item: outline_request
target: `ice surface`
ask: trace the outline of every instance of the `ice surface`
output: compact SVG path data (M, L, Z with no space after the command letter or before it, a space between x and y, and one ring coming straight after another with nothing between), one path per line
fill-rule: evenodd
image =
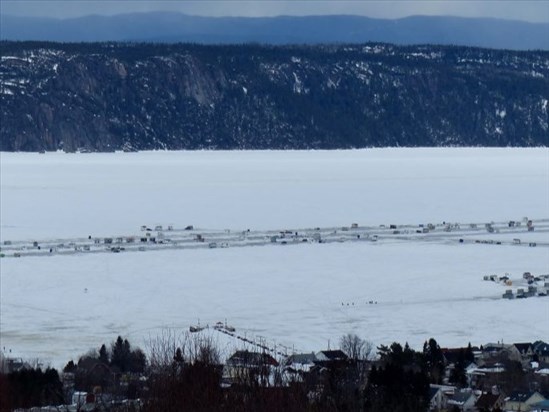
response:
M454 221L458 222L518 220L524 216L547 217L549 208L549 151L545 149L384 149L351 151L169 152L98 154L49 154L0 153L1 191L1 239L21 239L115 235L130 232L144 224L173 224L180 227L189 224L204 228L269 229L292 227L338 226L357 222L365 225Z
M336 346L340 335L352 331L377 344L407 341L418 349L428 337L435 337L442 346L477 344L500 340L511 341L549 340L549 297L507 301L500 298L506 287L482 280L484 275L511 273L516 278L527 270L534 274L549 273L549 248L412 242L382 242L315 244L109 254L13 258L0 259L1 292L0 315L1 346L23 357L38 357L59 367L68 360L121 334L140 347L164 328L185 329L198 321L211 325L226 318L240 333L308 352ZM69 237L135 234L141 225L170 224L180 228L188 224L215 229L271 229L384 224L499 221L549 217L549 153L547 149L386 149L374 150L319 152L166 152L99 154L1 154L1 239L6 240L36 240ZM525 233L520 238L548 243L548 232Z

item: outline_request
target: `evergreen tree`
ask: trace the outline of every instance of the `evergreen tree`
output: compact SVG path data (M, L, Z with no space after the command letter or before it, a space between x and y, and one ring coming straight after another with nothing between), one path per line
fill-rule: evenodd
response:
M429 341L424 343L423 352L424 359L426 371L430 378L431 383L439 384L443 382L442 381L444 370L444 359L442 351L434 338L430 338Z
M390 411L395 412L424 412L428 405L428 392L429 386L427 373L421 370L420 365L416 363L421 357L406 345L403 351L401 344L393 343L388 349L385 345L379 348L382 353L382 366L378 368L373 366L368 378L368 384L365 390L365 409L370 412Z
M466 358L465 351L461 348L458 354L458 359L455 364L450 374L449 381L454 384L460 387L464 387L467 386L467 380L465 372L466 361L465 356Z
M76 372L77 367L74 362L73 360L70 360L65 366L63 370L63 372L68 373L72 373Z
M109 358L105 344L103 344L100 349L99 352L99 361L107 365L109 364Z
M145 371L146 363L146 356L143 351L139 349L134 349L130 354L129 371L137 373L141 373Z
M465 352L465 361L470 363L475 361L474 355L470 341Z
M181 348L178 347L176 350L174 357L174 361L179 364L182 364L184 361L184 357L183 359Z
M134 372L139 373L144 372L146 365L146 356L142 350L138 349L132 350L129 341L118 336L117 340L112 345L110 366L116 367L122 372Z
M116 341L112 346L111 366L118 367L121 372L126 372L128 369L130 358L130 345L128 341L122 339L119 335Z

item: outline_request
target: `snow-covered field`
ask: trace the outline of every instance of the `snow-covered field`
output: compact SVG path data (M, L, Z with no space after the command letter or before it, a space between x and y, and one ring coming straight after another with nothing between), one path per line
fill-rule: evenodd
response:
M549 340L549 296L507 301L500 298L506 286L481 280L485 275L510 273L515 280L528 270L535 275L549 273L548 232L527 232L523 225L522 242L538 242L537 247L446 242L357 242L185 250L169 250L141 253L59 255L0 259L1 292L0 315L1 346L17 355L49 361L56 366L121 334L139 346L165 328L186 329L194 323L211 324L226 320L240 333L307 352L335 345L340 335L352 331L378 344L404 340L417 347L432 335L444 346L504 341ZM451 222L472 223L513 220L549 218L549 151L545 149L383 149L375 150L320 152L165 152L97 154L0 154L1 180L1 241L39 241L138 234L141 225L171 225L182 228L190 224L204 229L258 230L348 226L355 222L365 226ZM485 234L478 238L511 240L516 234Z

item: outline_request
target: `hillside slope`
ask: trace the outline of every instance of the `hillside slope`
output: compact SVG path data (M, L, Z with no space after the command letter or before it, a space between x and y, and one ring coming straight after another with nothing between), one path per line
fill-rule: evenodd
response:
M395 146L548 146L549 52L517 52L444 46L416 46L402 47L380 44L325 46L218 46L100 43L92 44L70 44L2 42L0 70L0 149L4 151L77 150L95 151L165 149L320 149Z

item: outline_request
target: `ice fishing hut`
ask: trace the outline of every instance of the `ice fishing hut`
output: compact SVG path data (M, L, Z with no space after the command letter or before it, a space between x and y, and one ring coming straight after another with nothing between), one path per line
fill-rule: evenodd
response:
M531 297L536 296L537 292L537 287L533 286L528 286L528 291L527 289L526 295L527 297Z
M511 289L509 289L501 296L505 299L513 299L513 293Z

